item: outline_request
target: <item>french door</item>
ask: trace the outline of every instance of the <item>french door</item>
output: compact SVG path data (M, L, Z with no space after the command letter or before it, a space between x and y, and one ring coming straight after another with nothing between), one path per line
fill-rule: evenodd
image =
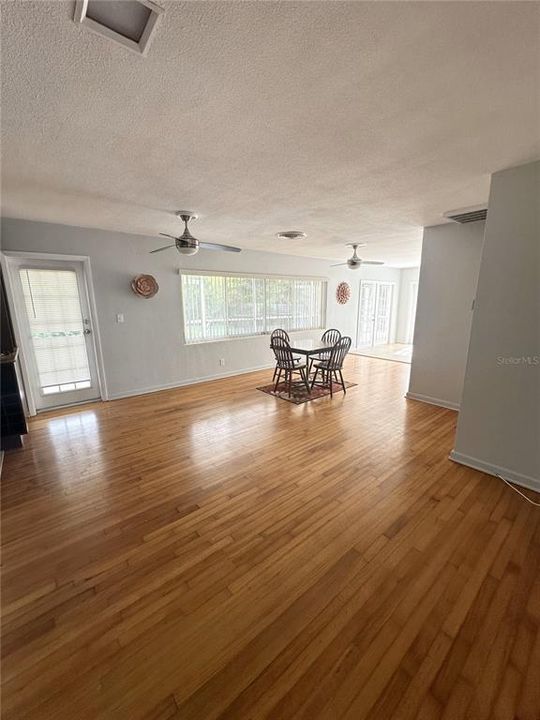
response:
M391 326L394 283L388 282L362 280L360 286L357 332L357 347L364 347L389 343Z
M74 403L98 399L100 395L96 356L83 261L64 261L34 260L27 257L9 258L10 278L27 377L35 409L41 410Z

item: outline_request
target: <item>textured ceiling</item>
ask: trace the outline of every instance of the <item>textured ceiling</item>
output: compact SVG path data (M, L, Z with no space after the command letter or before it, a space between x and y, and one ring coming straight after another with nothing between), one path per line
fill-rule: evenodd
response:
M2 1L3 211L4 215L147 234L178 231L174 210L186 207L202 215L193 231L200 239L238 244L243 247L333 258L346 257L345 242L369 242L361 256L401 267L418 263L422 226L440 223L442 212L486 201L491 172L540 157L539 4L531 2L166 2L147 57L140 56L72 22L74 2ZM275 231L298 228L309 234L306 241L287 243L274 238Z

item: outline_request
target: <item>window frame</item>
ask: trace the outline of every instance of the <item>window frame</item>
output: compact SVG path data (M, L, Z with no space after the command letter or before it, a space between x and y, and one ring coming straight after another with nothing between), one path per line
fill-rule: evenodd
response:
M211 338L191 341L186 339L186 325L184 287L183 276L226 277L271 280L295 280L317 282L321 282L321 304L320 313L321 323L319 327L287 330L290 334L311 332L324 329L326 325L328 289L329 278L325 276L291 275L281 274L258 273L188 269L179 269L182 328L181 332L183 344L188 346L244 340L269 336L273 330L266 329L261 332L234 336L230 335L220 338ZM266 292L265 294L265 324L266 322Z

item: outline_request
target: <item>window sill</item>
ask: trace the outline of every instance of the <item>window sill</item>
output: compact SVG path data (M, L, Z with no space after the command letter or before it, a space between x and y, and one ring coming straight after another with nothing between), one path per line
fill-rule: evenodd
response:
M219 338L213 339L200 340L188 342L184 341L184 345L188 347L235 341L248 340L256 338L270 338L272 332L264 332L251 335L245 335L234 337ZM295 330L287 331L290 336L296 336L313 332L324 331L324 327L315 328L300 330Z

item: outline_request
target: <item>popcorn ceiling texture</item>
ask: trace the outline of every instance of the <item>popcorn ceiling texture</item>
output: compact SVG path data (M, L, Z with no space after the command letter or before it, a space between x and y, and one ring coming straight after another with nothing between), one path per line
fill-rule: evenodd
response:
M164 9L146 58L138 55L72 22L73 2L14 1L2 3L3 213L9 216L152 235L179 230L174 209L196 209L202 216L192 232L202 239L286 253L345 259L347 241L369 242L361 256L402 267L418 263L422 226L440 223L443 211L487 201L491 172L539 157L539 7L538 3L230 2L160 2ZM287 244L273 235L284 228L307 231L308 239Z

